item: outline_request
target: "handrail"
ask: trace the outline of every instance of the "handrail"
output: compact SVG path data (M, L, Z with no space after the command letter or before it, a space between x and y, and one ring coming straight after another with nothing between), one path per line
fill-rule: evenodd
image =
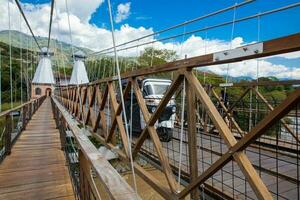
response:
M27 101L27 102L20 105L11 109L3 111L4 112L0 112L0 117L2 117L14 111L18 110L23 107L33 102L39 101L40 100L46 97L44 96L42 96L36 99L34 99Z
M212 53L207 54L189 58L185 59L178 60L159 65L154 66L150 68L143 68L130 71L121 74L121 78L125 79L149 75L153 74L187 69L191 70L196 67L204 67L223 64L227 64L237 62L270 56L284 53L288 53L300 50L300 33L294 34L258 43L245 45L234 49ZM256 45L261 46L262 50L250 54L246 53L241 53L241 55L237 56L230 57L231 53L233 55L242 51L247 52L250 47ZM94 81L88 84L82 84L92 86L101 83L108 82L116 80L116 77L112 76L114 77L109 77L99 80ZM228 56L228 58L218 59L218 55L224 53ZM68 86L68 88L75 88L78 86ZM62 88L66 88L66 86L62 86Z
M241 122L253 123L250 116L245 116L241 111L237 114L242 114L239 120L235 112L240 103L235 103L229 108L219 99L219 105L214 101L220 94L215 93L216 97L212 97L212 86L204 87L195 75L192 69L196 67L230 63L300 50L300 33L287 36L226 51L189 58L152 67L125 72L121 77L128 80L122 86L124 90L124 99L129 102L130 90L135 96L135 106L138 110L138 114L143 122L143 126L133 141L133 158L143 154L144 150L153 152L155 163L159 163L159 168L165 176L167 184L163 184L144 169L138 163L134 162L134 168L137 174L162 196L167 199L179 198L176 177L178 170L171 165L179 161L177 157L169 153L169 145L163 145L159 137L162 136L171 137L171 140L164 140L173 143L172 137L158 129L155 124L163 113L173 95L182 93L184 79L187 83L186 87L187 93L186 129L183 134L188 138L185 165L189 183L197 182L199 168L198 146L202 139L199 133L201 131L209 135L211 130L214 126L220 140L220 151L210 146L211 160L223 154L223 146L230 149L240 142L247 134L236 137L236 127L240 127L243 132L248 129L241 126ZM58 94L57 98L66 108L70 112L71 116L82 122L86 129L90 129L93 136L108 148L115 150L117 146L114 141L117 137L123 145L116 151L124 162L128 162L129 158L127 149L129 141L126 136L124 127L127 122L122 117L123 110L118 102L120 97L115 86L116 77L108 77L91 83L74 87L63 88ZM269 170L261 164L255 166L244 152L237 152L230 159L239 164L239 169L247 180L256 196L260 198L270 198L272 194L283 194L266 187L266 183L260 178L256 170L261 173L265 170L276 174L280 169ZM142 89L139 83L140 77L146 77L164 72L172 72L173 80L154 110L148 108L143 96ZM265 139L260 136L261 141L254 140L243 148L259 148L254 157L260 159L260 144L264 145L266 151L273 155L274 151ZM188 192L197 200L200 185L196 183L196 187L189 188ZM273 86L280 85L298 84L299 80L294 81L279 81L268 84ZM260 120L270 118L270 114L266 115L259 110L257 114L264 114L258 116L252 128L256 127ZM239 179L232 168L232 181ZM179 145L176 141L174 147L171 151L178 151ZM213 165L208 161L201 160L202 165ZM263 84L246 84L247 87L259 86ZM278 157L270 156L274 162L280 160ZM211 185L212 189L221 189L216 185ZM174 134L179 133L174 124ZM298 170L299 166L292 165L293 169ZM225 192L231 193L230 189L235 190L234 186ZM246 96L245 92L240 98L242 103L242 99ZM291 148L280 142L280 146ZM176 105L176 115L180 112ZM280 177L284 177L286 173L282 172ZM274 140L279 143L279 136ZM272 125L278 125L273 120ZM197 118L202 124L198 125ZM236 195L232 191L233 199ZM255 95L251 98L255 100ZM130 115L135 117L135 113ZM278 131L273 132L278 135ZM267 85L264 81L263 85Z
M101 196L94 182L90 177L92 177L91 168L95 171L102 184L108 193L111 199L131 199L136 200L140 199L140 198L129 185L120 175L100 153L85 134L84 135L84 130L80 128L78 123L58 101L58 100L52 97L51 99L52 101L53 112L55 117L56 123L60 131L62 140L62 149L65 145L64 142L66 138L65 130L68 128L72 133L77 143L80 150L78 150L78 157L80 169L80 183L77 190L81 192L79 194L82 200L87 196L93 195L97 199L101 199ZM85 187L86 179L89 185ZM88 191L89 188L92 191Z
M10 155L12 146L17 139L19 134L24 130L25 130L26 126L33 115L43 102L46 97L47 96L42 96L42 97L35 99L31 100L16 107L2 112L0 113L0 117L5 117L5 122L4 126L3 133L1 136L2 143L4 147L4 154L0 156L0 161L1 161L6 157L4 156ZM12 115L11 114L11 113L21 109L20 114L19 122L21 122L21 126L18 125L18 127L17 134L13 137L12 138L12 134L16 127L12 127L13 121L14 120Z

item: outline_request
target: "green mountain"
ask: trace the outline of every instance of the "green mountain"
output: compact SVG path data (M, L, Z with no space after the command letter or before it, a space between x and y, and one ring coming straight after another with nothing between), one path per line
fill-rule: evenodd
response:
M71 67L72 65L72 48L70 44L54 39L51 39L50 44L50 48L55 54L53 58L54 64L61 65L65 64L66 67ZM13 47L18 48L28 49L34 51L38 51L38 48L34 40L31 36L18 31L11 31L11 43ZM9 44L9 31L7 30L3 30L5 31L0 31L0 42L4 43ZM43 47L47 46L49 40L45 37L37 37L37 40L40 46ZM80 50L87 54L93 52L92 50L85 48L74 46L74 51Z
M29 85L34 73L34 71L37 65L37 52L25 49L15 48L17 47L11 47L12 53L11 59L12 63L12 79L13 101L14 103L19 102L21 98L21 89L23 92L23 101L29 98L27 90L29 90ZM10 102L10 90L11 86L10 83L10 56L9 45L0 41L0 70L1 76L0 74L1 88L1 97L2 103ZM21 74L21 68L22 70L22 77Z
M35 51L37 47L31 35L28 35L18 31L11 31L12 46L21 48L35 49ZM51 39L50 43L50 47L53 49L60 49L62 45L62 51L67 54L71 55L72 52L71 45L67 43L59 41L55 39ZM0 41L8 44L9 42L9 31L7 30L3 30L5 31L0 31ZM48 40L46 37L42 37L36 36L37 40L41 47L47 46L48 42ZM94 51L91 50L86 48L78 47L74 46L74 50L81 50L86 53L90 53Z

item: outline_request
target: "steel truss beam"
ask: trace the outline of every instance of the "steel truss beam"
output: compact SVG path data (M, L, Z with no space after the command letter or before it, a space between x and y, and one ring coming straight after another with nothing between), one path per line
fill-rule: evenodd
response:
M265 132L268 128L290 111L300 100L300 88L292 93L285 101L275 108L256 126L247 134L237 141L201 84L191 70L194 67L213 65L235 62L277 54L290 52L300 50L300 34L297 34L264 42L262 52L251 55L247 55L223 60L214 60L214 54L205 55L173 62L151 68L133 71L122 75L122 78L128 78L128 84L125 89L123 98L126 99L131 86L138 101L138 105L143 115L146 125L134 146L133 157L138 154L147 136L151 137L164 173L168 182L168 187L163 186L136 163L133 164L138 174L148 182L152 187L166 198L183 198L190 193L195 197L197 196L195 188L204 182L211 176L225 165L232 160L236 161L241 170L250 184L253 190L259 199L271 199L272 196L243 151L246 148ZM97 137L109 148L116 148L112 139L115 135L116 126L118 129L123 143L124 148L118 152L121 157L128 162L128 140L126 136L123 120L121 116L122 108L119 104L115 96L116 92L113 86L114 78L107 78L78 88L74 87L68 90L64 89L70 94L62 96L62 101L69 110L79 119L84 119L86 125L92 124L92 130ZM154 125L159 116L174 94L180 87L185 78L187 81L187 95L189 102L188 110L188 132L191 175L191 183L183 190L179 194L177 191L178 186L171 168L160 141ZM196 118L189 115L194 114L195 107L191 105L196 103L198 98L204 106L209 117L229 148L229 151L224 154L204 172L199 176L195 163L197 147L193 141L195 137L195 126L192 125ZM170 71L176 71L176 75L171 85L161 101L155 112L151 115L147 108L136 80L137 76L152 74ZM107 116L105 116L104 109L108 102L110 101L113 115L112 120L112 126L108 131L106 126ZM93 110L93 106L96 102L99 108L98 114ZM105 87L103 95L100 88L104 85ZM84 109L85 102L88 102L88 109ZM226 115L233 109L233 106L227 110ZM246 90L241 97L242 99L249 90ZM66 96L71 96L71 99L66 100ZM100 135L96 133L100 130ZM79 113L82 109L83 113Z

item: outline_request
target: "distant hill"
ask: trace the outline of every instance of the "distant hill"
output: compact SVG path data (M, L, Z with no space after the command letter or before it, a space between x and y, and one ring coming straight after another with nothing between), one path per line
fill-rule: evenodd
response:
M53 39L51 39L50 46L51 50L55 52L56 52L56 54L53 59L54 63L58 63L62 61L62 57L67 67L71 67L72 63L71 57L72 53L72 48L70 44ZM18 48L22 47L24 49L29 49L37 52L37 48L35 43L32 37L31 36L18 31L11 31L12 46ZM0 31L0 42L4 43L9 44L9 31L7 30L3 30L5 31ZM48 39L45 37L37 37L37 39L41 47L45 47L48 43ZM78 47L74 46L74 51L80 50L87 54L88 54L94 51L91 50L86 48ZM32 47L31 45L33 45L33 49Z
M11 31L12 46L21 48L19 47L27 48L29 43L29 49L31 49L31 41L34 42L32 37L31 36L18 31ZM63 52L70 54L71 54L72 50L71 49L71 45L67 43L63 42L53 39L51 39L51 41L50 45L52 48L56 46L59 50L61 43ZM0 31L0 41L8 44L9 42L9 31L7 30L3 30L5 31ZM41 37L37 36L37 39L41 47L46 46L47 46L48 40L46 37ZM81 50L86 53L90 53L94 51L91 50L86 48L78 47L74 46L75 50ZM33 43L34 47L36 47L35 43Z
M243 80L244 81L251 81L254 79L248 76L239 76L237 77L230 77L229 79L233 81L234 82L239 82Z

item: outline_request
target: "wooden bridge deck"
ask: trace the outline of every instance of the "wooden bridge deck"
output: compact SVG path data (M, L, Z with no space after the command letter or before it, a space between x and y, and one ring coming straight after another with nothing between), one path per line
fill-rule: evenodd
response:
M12 200L29 199L33 200L36 199L41 200L45 199L68 200L75 199L71 182L65 158L64 153L60 148L60 138L58 129L55 128L55 122L52 113L51 102L48 97L34 115L27 126L26 130L22 132L16 143L12 149L11 155L7 156L5 160L0 165L0 199Z

